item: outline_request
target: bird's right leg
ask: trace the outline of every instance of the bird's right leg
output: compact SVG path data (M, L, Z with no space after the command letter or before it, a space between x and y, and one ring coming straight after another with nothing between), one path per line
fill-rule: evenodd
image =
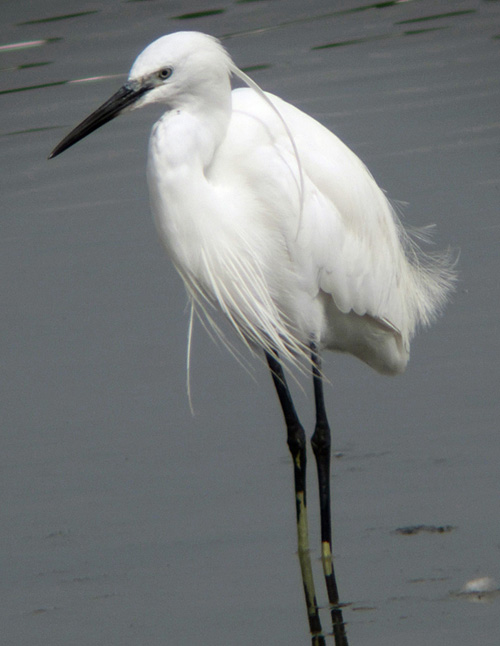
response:
M313 645L321 646L325 644L317 606L309 547L306 499L306 439L304 430L299 420L290 394L282 367L276 356L266 352L266 357L281 406L287 428L287 442L293 460L298 544L298 553L304 589L310 629L313 639Z

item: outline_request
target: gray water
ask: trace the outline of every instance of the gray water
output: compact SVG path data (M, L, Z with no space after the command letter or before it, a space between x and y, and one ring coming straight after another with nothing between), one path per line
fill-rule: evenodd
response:
M235 61L263 87L292 102L332 129L362 158L391 197L406 203L404 221L416 227L436 223L435 247L460 250L458 289L443 318L415 340L405 376L385 379L350 357L327 355L328 399L336 455L333 466L335 562L350 646L376 645L497 646L500 640L500 506L499 362L500 2L421 0L379 3L310 1L72 2L3 2L0 29L2 188L1 245L2 327L0 643L6 646L262 644L310 644L297 560L291 465L280 411L264 363L249 358L250 375L223 349L213 344L199 325L195 327L191 378L195 416L188 409L185 362L187 319L183 287L158 241L149 212L145 173L146 146L155 111L144 110L119 118L50 163L45 157L65 133L118 89L136 55L157 36L181 29L201 30L222 38ZM320 604L327 603L321 575L315 481L311 468L309 491L313 560ZM493 592L480 596L458 594L467 580L491 576ZM308 381L296 401L307 429L313 425ZM397 531L423 525L422 531Z

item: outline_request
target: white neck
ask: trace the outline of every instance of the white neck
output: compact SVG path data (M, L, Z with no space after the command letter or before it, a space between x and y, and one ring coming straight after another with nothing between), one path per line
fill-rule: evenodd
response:
M216 202L218 198L213 186L206 177L218 148L226 135L231 113L231 94L227 92L227 100L221 102L219 93L218 102L202 102L190 101L187 105L169 111L156 123L151 134L148 164L148 180L154 217L161 239L178 267L188 267L195 271L198 259L194 250L198 245L188 244L196 238L200 242L203 235L203 228L209 224L211 215L215 218L217 211Z

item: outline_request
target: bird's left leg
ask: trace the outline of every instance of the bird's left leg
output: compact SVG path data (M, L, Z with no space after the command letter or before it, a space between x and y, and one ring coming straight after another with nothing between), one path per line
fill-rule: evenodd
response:
M347 638L343 616L339 601L339 596L333 563L332 548L331 512L330 489L331 434L325 408L323 390L323 378L321 372L321 363L316 344L310 343L311 352L313 379L316 413L316 424L314 433L311 439L312 448L316 459L320 499L322 561L330 607L334 637L336 646L348 646Z
M310 342L316 414L316 424L314 433L311 439L312 448L316 459L320 499L322 558L323 567L330 606L334 637L336 646L348 646L346 631L341 607L339 603L339 596L333 563L332 548L331 512L330 489L331 434L325 409L323 389L323 378L321 372L321 362L315 342Z
M323 387L323 379L321 373L321 361L316 346L313 341L310 345L311 351L312 367L316 415L316 426L311 442L316 461L317 467L320 502L322 554L322 561L330 605L338 605L339 596L333 567L332 550L331 508L330 493L330 470L331 448L331 435L324 402Z

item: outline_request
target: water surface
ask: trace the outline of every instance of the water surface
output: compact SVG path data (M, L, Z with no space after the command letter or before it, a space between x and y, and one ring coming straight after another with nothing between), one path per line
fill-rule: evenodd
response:
M251 377L196 326L193 346L192 383L195 417L190 414L185 385L186 301L183 288L157 240L149 212L144 170L148 134L156 112L144 110L116 120L50 163L45 157L64 134L119 87L138 52L158 35L181 29L196 29L221 37L238 65L249 71L260 85L299 106L336 132L366 163L390 196L404 203L404 221L416 226L436 223L436 246L460 249L458 290L443 319L415 340L407 374L394 380L381 377L350 357L327 356L328 398L336 455L333 473L336 566L350 646L498 644L500 610L494 593L470 604L471 595L456 594L468 580L488 576L499 582L499 370L500 3L492 1L337 2L214 2L18 2L3 6L0 39L2 179L2 403L0 552L3 558L0 592L2 643L8 646L87 644L127 645L310 644L296 555L291 465L279 408L264 364L250 359ZM314 473L310 475L310 522L319 601L326 604L321 575ZM297 389L297 404L308 429L312 424L311 401Z

